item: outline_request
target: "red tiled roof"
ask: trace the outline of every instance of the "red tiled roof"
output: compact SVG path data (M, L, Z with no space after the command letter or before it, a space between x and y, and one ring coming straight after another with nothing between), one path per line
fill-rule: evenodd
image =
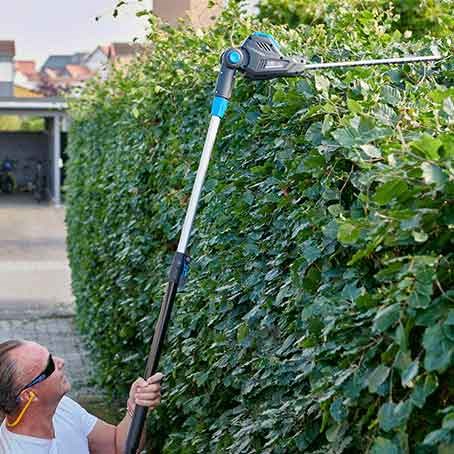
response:
M4 55L14 57L15 55L15 42L13 41L0 41L0 55Z
M83 66L70 64L65 67L71 78L82 80L89 78L92 74L90 70L87 68Z
M16 60L15 63L15 68L17 72L19 72L28 77L36 74L36 65L35 61L29 60Z

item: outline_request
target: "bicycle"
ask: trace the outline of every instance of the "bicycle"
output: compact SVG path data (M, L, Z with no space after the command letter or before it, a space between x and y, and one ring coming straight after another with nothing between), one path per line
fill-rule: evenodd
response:
M45 176L42 164L39 160L36 164L35 175L33 182L33 188L32 193L35 200L39 203L46 199L46 176Z

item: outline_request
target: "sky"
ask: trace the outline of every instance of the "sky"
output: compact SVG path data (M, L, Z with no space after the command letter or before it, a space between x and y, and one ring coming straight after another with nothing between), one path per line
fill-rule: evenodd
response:
M135 16L136 11L148 8L151 4L151 0L132 1L125 7L120 8L118 18L113 18L112 13L118 0L0 0L0 40L14 40L16 44L16 60L35 60L39 68L50 54L70 54L83 51L92 51L99 45L105 45L111 42L130 41L135 37L142 38L146 35L146 21ZM96 16L101 16L99 22L95 20Z

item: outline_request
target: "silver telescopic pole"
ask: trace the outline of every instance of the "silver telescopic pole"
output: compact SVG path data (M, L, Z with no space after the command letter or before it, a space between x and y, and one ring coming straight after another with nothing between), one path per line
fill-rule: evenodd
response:
M211 118L198 170L193 188L182 231L179 244L172 263L169 274L169 279L158 319L156 323L155 329L145 372L145 379L151 377L157 370L162 348L171 314L172 308L181 279L186 274L184 270L189 258L185 254L191 231L192 224L197 210L198 203L203 186L221 118L223 115L214 108L215 114ZM125 450L125 454L136 454L148 411L148 408L138 405L136 405L128 433Z
M434 61L442 59L443 57L435 55L430 56L412 56L400 58L390 58L384 59L366 60L350 61L327 63L321 63L309 64L305 65L304 70L311 70L329 68L347 67L362 66L367 66L387 64L398 64L418 62L425 61Z
M207 171L215 141L221 118L213 115L211 118L199 166L193 188L188 208L186 214L177 250L177 252L184 254L186 251L194 219L196 213L201 192L202 192L203 186Z

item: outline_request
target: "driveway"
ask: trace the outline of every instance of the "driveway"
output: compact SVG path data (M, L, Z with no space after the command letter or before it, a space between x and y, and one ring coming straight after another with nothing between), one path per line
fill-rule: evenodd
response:
M64 208L56 208L50 205L39 205L27 194L19 194L12 196L0 195L0 307L2 319L20 317L24 312L37 311L62 311L67 312L72 310L73 297L71 293L70 274L65 244L66 233L64 221Z
M74 308L71 290L70 270L66 252L66 232L64 220L65 212L63 207L57 208L49 204L37 204L29 194L21 194L10 196L0 194L0 342L12 338L19 338L36 341L46 346L49 350L65 359L67 374L72 383L75 394L89 392L89 371L88 358L74 324Z

